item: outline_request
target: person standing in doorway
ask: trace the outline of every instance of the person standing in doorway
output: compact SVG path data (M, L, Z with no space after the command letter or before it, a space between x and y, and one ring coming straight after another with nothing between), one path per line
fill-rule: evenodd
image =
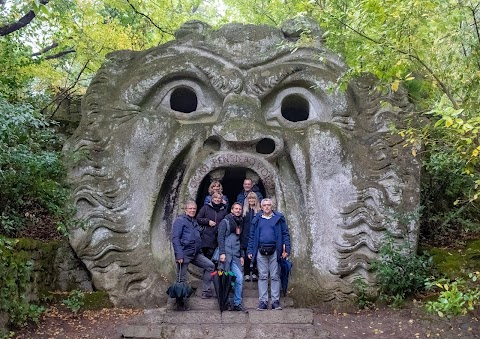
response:
M236 201L232 206L231 211L220 223L218 235L219 250L220 256L219 260L224 270L233 272L236 277L234 291L233 310L248 313L248 311L243 307L242 302L243 277L242 270L244 263L244 253L241 249L240 238L243 224L242 211L242 205Z
M177 217L173 223L171 239L173 246L176 262L178 263L177 268L177 273L180 277L180 282L185 282L188 266L191 263L203 269L204 270L203 279L203 287L202 298L212 298L211 285L212 277L211 273L215 270L215 265L201 253L201 239L199 226L195 218L197 207L195 201L187 201L185 209L185 213ZM182 310L186 310L185 300L177 300L177 309Z
M222 202L228 209L228 199L226 195L223 195L223 187L219 180L213 180L209 186L208 191L208 195L205 197L204 201L204 205L208 205L211 201L212 196L215 192L221 194L222 198Z
M250 260L256 260L259 274L258 286L259 294L259 304L257 310L268 310L268 277L270 273L270 283L272 304L271 305L272 310L281 310L280 301L280 292L281 286L278 261L281 257L287 258L290 252L290 239L289 232L285 217L280 213L273 210L271 199L266 198L261 201L261 206L262 212L257 214L252 221L247 252Z
M257 195L259 201L261 202L263 198L263 197L257 186L253 184L253 180L249 178L245 178L243 182L243 191L237 195L237 202L238 202L243 206L245 200L248 194L248 193L253 192Z

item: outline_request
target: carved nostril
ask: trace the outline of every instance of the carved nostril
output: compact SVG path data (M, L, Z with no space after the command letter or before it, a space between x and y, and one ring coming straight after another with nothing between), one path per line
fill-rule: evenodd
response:
M207 140L206 139L203 145L204 147L209 149L213 151L219 151L221 147L221 144L218 138L210 136Z
M264 138L257 143L256 148L256 152L257 152L261 154L270 154L274 152L275 150L275 141L269 138Z

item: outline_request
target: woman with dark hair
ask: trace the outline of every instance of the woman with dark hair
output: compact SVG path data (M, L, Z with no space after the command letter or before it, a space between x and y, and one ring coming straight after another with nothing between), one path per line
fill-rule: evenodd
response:
M204 205L208 205L211 201L212 195L214 193L220 193L222 198L222 202L228 209L228 199L226 195L223 195L223 187L219 180L213 180L209 186L208 191L209 195L206 196L204 200Z
M217 238L218 226L220 222L228 213L227 207L222 201L222 195L219 193L213 193L209 203L201 207L196 219L198 223L203 229L201 236L202 242L202 253L209 259L211 259L218 244Z
M241 239L241 245L242 249L246 254L249 239L250 229L250 225L253 218L257 213L261 211L260 203L257 194L251 190L247 195L244 201L243 212L244 225L242 230ZM258 276L257 268L255 263L250 261L250 260L247 256L245 259L244 271L245 281L258 281L257 275Z

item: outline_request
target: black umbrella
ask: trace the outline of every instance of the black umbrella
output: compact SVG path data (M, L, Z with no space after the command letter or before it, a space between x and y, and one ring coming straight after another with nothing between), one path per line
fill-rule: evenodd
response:
M177 271L176 282L171 285L166 292L170 298L175 298L178 300L183 300L190 297L193 292L193 290L191 286L186 282L181 282L180 279L182 267L182 264L177 264Z
M291 261L287 258L280 258L279 264L280 268L280 269L281 291L284 297L286 296L288 286L288 282L291 270L293 265Z
M229 294L233 287L235 280L236 282L236 277L233 272L229 271L225 271L221 269L218 270L211 273L219 305L220 312L223 312L227 307L229 303Z

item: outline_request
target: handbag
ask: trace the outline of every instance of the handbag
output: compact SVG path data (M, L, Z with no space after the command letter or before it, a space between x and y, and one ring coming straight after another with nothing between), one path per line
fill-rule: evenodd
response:
M214 262L218 262L219 260L220 254L219 247L216 247L216 248L212 256L212 257L211 261Z

